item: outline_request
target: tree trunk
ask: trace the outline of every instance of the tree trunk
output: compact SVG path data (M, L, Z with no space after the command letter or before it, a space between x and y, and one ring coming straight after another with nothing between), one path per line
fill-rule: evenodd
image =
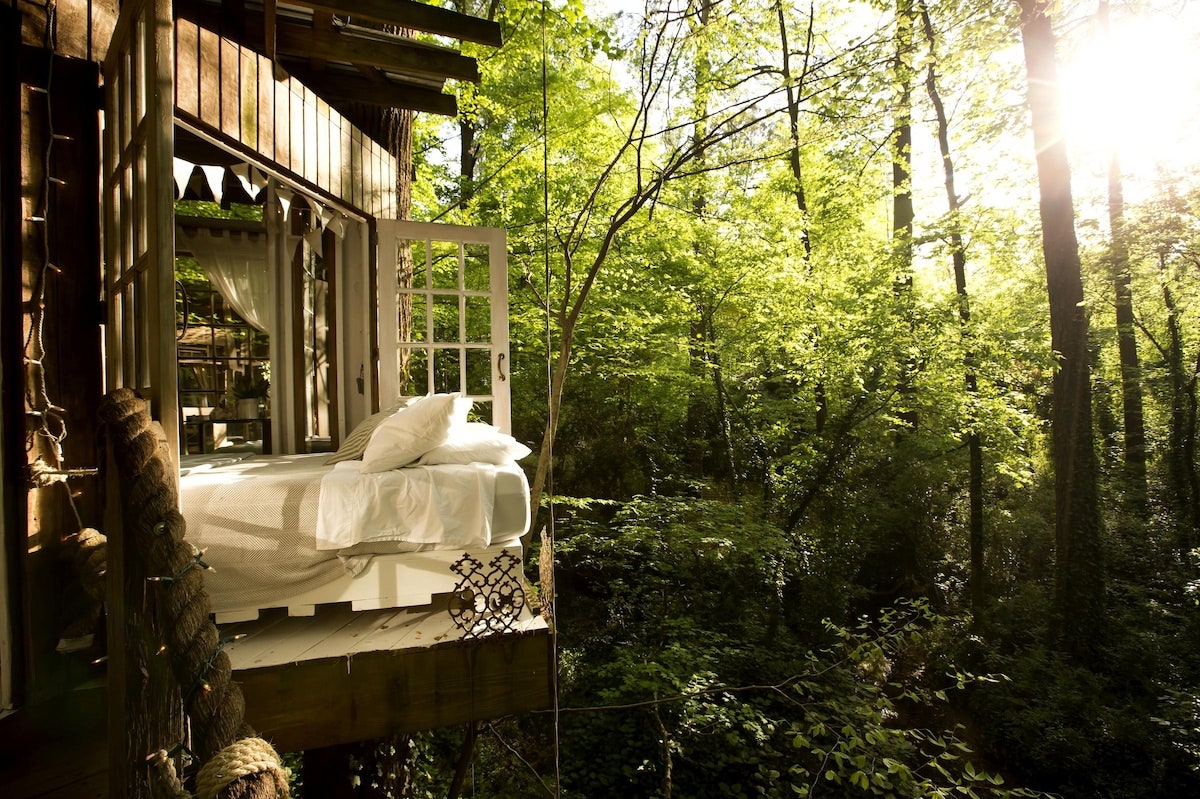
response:
M1191 533L1182 532L1190 526L1194 501L1190 476L1191 468L1187 451L1188 409L1188 379L1184 369L1183 340L1178 311L1170 284L1169 272L1165 252L1159 252L1159 266L1168 335L1165 357L1170 387L1171 406L1168 445L1166 456L1171 502L1180 531L1178 545L1185 549L1192 538Z
M912 90L914 71L912 62L914 15L912 0L896 0L896 29L894 38L893 81L897 88L895 126L892 141L893 243L894 290L904 316L912 321L914 207L912 189ZM913 380L917 367L911 356L900 369L898 392L902 405L899 417L909 429L916 429L918 419L911 402L914 391Z
M777 0L775 7L779 28L782 59L781 63L782 77L785 88L790 140L788 152L788 161L793 180L793 192L801 219L801 238L806 264L810 261L812 248L808 220L808 209L804 186L799 139L800 90L807 75L807 62L798 79L793 74L791 66L791 56L783 5L781 0ZM806 58L811 49L813 26L813 10L810 2L808 36L808 42L805 50Z
M1110 260L1114 290L1123 404L1124 454L1127 505L1130 512L1139 518L1145 516L1147 499L1147 457L1140 364L1135 333L1135 324L1132 301L1130 265L1125 229L1123 188L1118 147L1114 144L1111 148L1108 172L1108 211L1110 226ZM1101 1L1098 12L1102 34L1107 37L1109 33L1109 2ZM1120 110L1110 105L1110 111L1114 116ZM1117 50L1110 48L1113 57L1117 57Z
M937 84L936 73L935 34L928 8L923 1L918 4L929 53L926 76L926 88L937 120L937 134L945 179L945 186L951 222L950 235L953 269L959 306L960 329L964 340L969 338L971 313L965 273L966 255L959 216L960 202L956 192L954 171L950 151L947 117ZM966 441L968 449L968 489L969 509L968 536L970 559L970 586L972 605L977 613L982 609L986 596L985 546L983 516L983 461L981 440L973 410ZM978 390L974 353L969 345L964 353L965 387L973 406Z
M1083 656L1094 648L1104 621L1105 592L1097 478L1098 466L1093 444L1087 340L1088 333L1067 153L1061 130L1060 102L1055 54L1056 44L1044 0L1018 0L1022 23L1021 32L1029 85L1028 91L1039 184L1043 247L1049 297L1052 346L1060 361L1053 382L1052 451L1055 474L1056 518L1056 603L1067 649Z

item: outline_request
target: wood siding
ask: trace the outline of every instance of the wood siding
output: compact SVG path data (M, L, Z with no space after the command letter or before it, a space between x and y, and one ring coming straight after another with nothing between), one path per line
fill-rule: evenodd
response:
M276 80L276 66L268 59L186 19L176 19L176 116L194 130L242 153L284 179L374 217L395 216L395 161L381 145L369 138L298 80L289 76Z

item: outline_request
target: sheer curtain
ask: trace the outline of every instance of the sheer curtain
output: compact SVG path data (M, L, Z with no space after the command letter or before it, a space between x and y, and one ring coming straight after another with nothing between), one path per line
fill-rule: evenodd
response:
M193 254L218 292L244 320L259 331L269 332L273 318L273 310L267 259L265 234L239 231L228 231L210 228L192 229L180 227L178 231L177 245Z

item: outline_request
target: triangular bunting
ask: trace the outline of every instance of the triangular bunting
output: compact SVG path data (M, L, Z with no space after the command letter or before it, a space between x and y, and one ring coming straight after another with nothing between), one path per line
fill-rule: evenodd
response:
M195 164L178 157L174 157L173 162L173 174L175 186L180 200L185 193L195 168Z
M276 195L282 210L284 220L288 219L293 198L293 193L289 190L281 187L276 190Z
M324 228L328 226L330 222L334 220L338 216L332 208L326 207L321 207L319 211L319 215L321 227Z
M258 173L251 165L244 163L241 163L230 166L230 170L237 178L243 189L251 200L255 200L262 189L265 185L265 181L261 177L261 173Z
M314 199L306 197L311 209L313 223L319 225L323 228L326 222L325 215L327 214L325 207Z
M323 256L323 232L319 229L314 229L304 234L303 238L308 244L312 252L318 256Z
M332 219L326 227L330 230L340 239L344 238L348 221L345 216L339 214L336 218Z
M215 201L218 205L221 203L223 195L223 186L225 167L217 165L199 165L204 174Z

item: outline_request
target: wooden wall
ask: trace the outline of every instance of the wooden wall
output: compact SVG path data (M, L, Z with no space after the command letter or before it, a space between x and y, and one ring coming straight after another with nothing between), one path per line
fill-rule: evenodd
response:
M19 269L6 258L2 290L5 457L14 493L14 535L6 536L8 549L17 559L22 634L17 637L26 680L18 686L18 699L36 700L55 693L89 675L87 652L67 657L54 649L73 621L87 622L88 609L66 554L65 540L83 526L98 526L99 484L93 477L36 486L31 479L31 465L60 465L50 436L61 437L62 465L70 469L98 467L95 414L102 387L101 313L99 271L98 146L99 71L95 62L52 56L48 51L22 46L18 56L19 203L12 209L19 217ZM33 314L39 294L44 294L45 315L40 325ZM48 402L57 409L45 421L35 413ZM39 371L37 336L40 328L43 355ZM44 372L44 395L39 373Z
M190 21L176 19L176 113L179 118L202 133L226 143L260 161L286 179L373 216L390 218L395 216L395 161L381 145L369 138L295 78L276 79L275 66L268 59Z

